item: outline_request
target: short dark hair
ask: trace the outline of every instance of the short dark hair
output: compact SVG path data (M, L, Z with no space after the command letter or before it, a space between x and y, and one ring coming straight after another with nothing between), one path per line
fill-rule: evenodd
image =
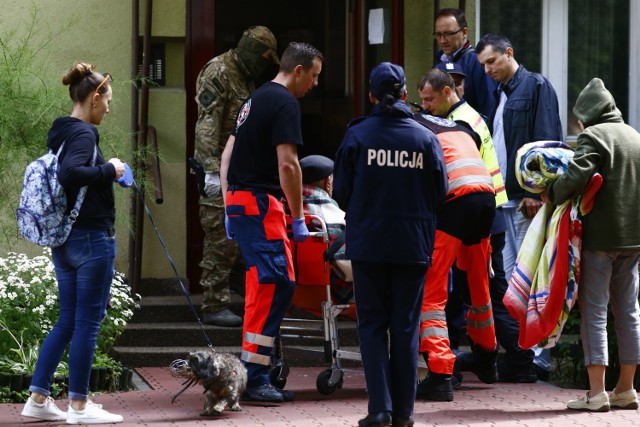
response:
M465 12L460 9L448 8L444 8L439 10L436 14L434 22L440 17L453 16L456 20L460 27L460 28L464 28L468 27L466 19Z
M453 79L450 74L441 70L436 68L432 68L423 75L418 85L418 90L422 90L427 83L431 86L433 90L437 92L441 92L445 87L450 87L451 89L455 89L455 83Z
M479 54L488 46L492 46L492 48L500 53L504 53L507 48L513 48L511 42L505 35L497 33L488 33L482 37L475 47L476 53Z
M313 61L317 59L324 62L323 54L317 49L311 45L306 43L291 42L287 48L286 48L281 57L279 71L291 73L297 65L301 65L305 70L309 70L313 65Z

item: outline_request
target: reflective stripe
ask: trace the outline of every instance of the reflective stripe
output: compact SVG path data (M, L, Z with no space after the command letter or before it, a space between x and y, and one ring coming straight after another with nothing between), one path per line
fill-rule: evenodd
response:
M446 164L447 173L449 174L457 169L468 167L477 167L486 168L485 164L481 158L463 158L461 159L454 160Z
M420 338L421 340L429 336L434 336L447 337L448 339L448 332L446 328L436 327L428 327L423 330L420 334Z
M273 347L275 338L250 332L245 332L245 342L259 345L265 347Z
M485 184L489 186L493 189L493 180L488 176L467 175L462 177L449 181L449 192L455 191L457 189L468 185L477 184Z
M446 313L442 311L427 311L422 313L421 312L420 321L421 322L431 320L435 320L446 321Z
M448 177L448 182L449 186L447 194L447 200L478 192L490 192L495 194L494 183L473 139L467 132L455 129L443 130L435 133L443 149Z
M478 315L488 313L491 309L491 303L489 302L490 303L484 306L473 306L469 307L469 312L472 314L476 314Z
M255 353L248 352L243 349L240 359L245 362L258 364L268 366L271 364L271 356L262 355Z
M467 319L467 326L468 328L479 329L487 328L493 326L494 322L493 323L493 318L489 318L489 319L483 321L479 321Z

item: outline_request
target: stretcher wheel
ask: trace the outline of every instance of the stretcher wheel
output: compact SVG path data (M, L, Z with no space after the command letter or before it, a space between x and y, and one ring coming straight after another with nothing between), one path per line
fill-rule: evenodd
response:
M329 395L335 392L336 389L341 389L343 384L343 374L342 370L338 369L333 370L331 369L327 369L319 374L317 378L316 385L318 392L325 395Z
M287 379L289 372L289 367L285 362L281 362L271 368L269 375L270 381L272 385L280 389L284 389L285 385L286 385Z

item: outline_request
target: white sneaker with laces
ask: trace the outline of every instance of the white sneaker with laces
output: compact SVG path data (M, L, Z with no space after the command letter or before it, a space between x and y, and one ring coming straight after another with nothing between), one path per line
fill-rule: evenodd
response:
M88 400L85 408L81 411L75 410L73 407L69 406L67 414L67 424L95 424L118 423L122 422L123 418L121 415L113 414L103 409L101 405L96 404Z
M605 412L609 411L610 407L609 397L606 392L602 392L592 397L589 396L589 392L587 392L584 397L575 400L571 400L567 403L567 407L570 409L591 411L600 412Z
M637 394L635 389L631 389L621 393L616 393L615 389L609 396L610 406L623 409L638 409L639 405Z
M21 416L30 417L48 421L63 420L67 419L67 414L58 408L52 397L47 396L43 404L37 404L30 396L28 399L22 411Z

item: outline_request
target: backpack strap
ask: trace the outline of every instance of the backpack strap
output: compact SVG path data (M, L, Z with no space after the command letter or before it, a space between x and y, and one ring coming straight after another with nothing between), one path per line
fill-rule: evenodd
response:
M75 204L69 215L72 223L76 223L75 222L79 214L80 209L85 197L88 187L89 186L83 186L79 191L76 200ZM92 158L91 166L95 166L97 155L97 146L98 145L94 146L94 150ZM59 155L62 146L58 152Z
M56 159L59 159L59 157L63 149L66 142L67 141L63 141L56 154L55 152L55 155ZM53 149L49 149L49 153L52 154L54 154L52 150Z

